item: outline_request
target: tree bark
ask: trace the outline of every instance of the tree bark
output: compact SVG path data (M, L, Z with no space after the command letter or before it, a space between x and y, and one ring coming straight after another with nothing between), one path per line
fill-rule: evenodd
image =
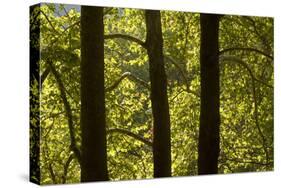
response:
M81 11L81 117L82 141L81 180L82 182L95 181L103 181L108 180L107 165L106 140L105 113L105 99L104 76L104 41L103 8L95 7L82 6Z
M38 4L30 7L30 28L29 35L30 63L29 82L30 88L29 92L30 98L30 138L29 142L30 152L30 166L29 171L30 177L30 181L37 184L41 184L40 158L40 141L41 137L40 133L40 118L39 120L40 114L40 96L39 92L41 87L40 86L40 76L39 78L40 71L40 67L39 63L40 59L40 18L39 20L40 15L39 11L40 5Z
M147 50L149 58L149 69L151 85L151 96L153 119L153 151L154 173L154 177L167 177L171 176L171 154L170 131L170 120L168 100L167 93L167 79L164 66L163 46L163 42L161 24L161 20L160 11L146 10L145 13L147 34L146 38L146 42Z
M219 15L202 14L200 15L201 35L200 57L201 75L201 98L200 121L199 137L198 156L198 174L216 174L218 171L219 143L220 142L219 131L220 123L219 102L219 59L218 55L219 51L218 37L219 31Z

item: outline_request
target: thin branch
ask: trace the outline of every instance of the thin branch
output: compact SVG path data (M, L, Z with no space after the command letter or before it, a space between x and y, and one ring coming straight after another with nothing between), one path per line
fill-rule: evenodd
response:
M48 128L48 129L44 136L42 137L46 138L53 128L54 126L54 122L55 122L54 118L52 118L53 120L50 126L46 128Z
M107 130L108 135L109 134L114 133L119 133L124 134L135 139L140 141L149 146L152 147L152 142L151 142L148 140L136 134L124 129L116 128L111 129Z
M70 147L71 149L74 153L77 158L78 161L81 165L81 156L80 151L77 146L75 137L74 130L73 118L72 114L71 107L67 99L66 91L60 76L58 72L56 70L54 66L51 61L47 60L47 62L56 80L58 87L60 91L61 97L65 108L66 116L68 120L69 131L70 135L70 140L71 144Z
M138 77L132 74L128 75L128 77L129 79L138 83L149 90L150 90L150 85L146 82Z
M43 84L50 72L50 68L48 67L47 67L40 77L41 77L41 83L40 91L41 93L42 89Z
M77 25L80 25L80 20L77 21L70 25L66 28L60 33L59 32L55 30L55 32L59 34L58 36L53 39L50 43L50 47L49 45L50 48L56 44L59 40L58 39L62 36L64 36L66 31ZM145 43L140 40L136 38L128 36L130 37L127 38L137 39L136 41L140 42L141 46L142 45ZM55 29L53 25L52 27L52 24L46 15L43 16L45 16L47 20L50 24L53 29ZM113 37L114 38L117 36ZM106 13L108 13L107 11Z
M58 34L61 33L57 31L52 23L49 19L48 16L44 13L45 12L41 10L39 11L43 14L47 21L55 32Z
M63 9L65 14L69 19L70 20L71 19L66 9L65 10L65 6L63 6Z
M71 154L67 160L64 166L64 171L62 179L62 183L65 184L66 182L67 177L68 169L70 165L70 164L74 158L75 157Z
M73 27L77 25L80 25L80 21L81 20L77 21L72 24L65 29L62 34Z
M272 49L271 48L268 42L265 38L258 30L256 23L256 21L251 18L253 17L245 16L241 18L245 18L243 19L250 21L252 26L253 26L254 30L254 31L258 37L262 42L264 46L268 49Z
M171 102L173 102L181 93L185 91L184 89L180 90L170 101Z
M131 73L130 72L126 72L122 74L121 77L117 80L110 86L105 89L106 92L112 91L114 89L120 84L122 80L126 78L131 79L131 80L136 82L140 84L144 87L148 89L150 89L149 83L148 85L144 80L143 80L135 76Z
M254 30L254 31L258 36L261 40L262 38L258 30L257 29L255 21L250 17L248 16L243 16L245 17L241 17L244 18L246 20L250 21L252 26L253 26Z
M104 35L104 39L109 39L120 38L134 42L140 45L144 48L147 49L147 47L146 43L137 38L134 37L129 35L123 34L107 34L109 35ZM197 97L199 97L199 93L198 95L195 91L190 90L189 85L190 85L187 77L186 76L186 75L176 61L172 58L166 55L163 57L165 58L172 62L175 66L180 72L185 81L187 89L186 87L186 90L187 92L192 94L196 96Z
M225 160L239 163L245 163L258 165L262 165L266 166L270 164L271 163L264 163L253 161L245 161L237 159L227 159Z
M146 43L135 37L125 34L106 34L108 35L104 35L104 39L119 39L117 38L128 40L132 42L134 42L140 45L144 48L146 49L147 48Z
M256 88L254 79L252 79L252 86L253 92L254 108L255 119L256 125L258 130L260 135L261 135L263 145L263 149L265 153L266 161L268 164L269 160L269 156L267 148L267 142L265 137L262 132L259 124L258 115L258 106L256 94Z
M261 130L258 118L258 107L256 94L256 90L255 81L256 81L254 75L251 70L246 63L244 63L241 59L231 56L221 56L220 59L221 61L225 61L237 63L241 65L245 68L246 68L249 73L250 77L251 75L252 81L253 98L254 106L254 113L255 123L258 131L262 140L263 149L265 153L267 164L269 160L269 156L267 148L267 142L265 137L263 134L262 130Z
M220 56L220 60L223 61L228 61L240 64L242 66L248 71L252 79L262 84L271 89L273 89L273 86L270 85L261 80L256 78L253 73L249 66L239 58L238 58L234 56L226 55L222 55L224 56Z
M110 11L114 9L112 8L107 8L109 9L104 9L104 13L103 14L104 16L110 12Z
M228 48L224 49L219 52L219 55L221 55L227 52L232 51L250 51L258 53L267 57L271 59L272 60L274 59L273 56L270 55L260 50L254 48L244 47L234 47L232 48Z
M185 82L186 86L186 92L189 93L190 93L197 97L200 97L200 95L194 91L190 89L190 82L186 75L180 66L178 62L171 57L166 55L164 55L164 59L165 58L171 62L179 71L181 75Z
M50 43L50 46L45 47L47 48L51 48L58 42L60 37L65 35L65 32L75 26L80 24L80 20L76 22L66 28L60 33L59 34L58 36L53 39Z
M48 166L51 177L52 180L55 185L57 183L55 174L52 167L51 162Z
M109 35L104 35L104 39L111 39L120 38L134 42L140 45L144 48L147 49L147 47L146 43L135 37L129 35L123 34L107 34ZM198 97L200 96L195 92L191 90L190 91L189 84L188 80L185 74L181 68L178 64L174 59L170 57L165 55L164 57L173 63L175 66L180 72L186 83L187 91L187 92L192 94Z

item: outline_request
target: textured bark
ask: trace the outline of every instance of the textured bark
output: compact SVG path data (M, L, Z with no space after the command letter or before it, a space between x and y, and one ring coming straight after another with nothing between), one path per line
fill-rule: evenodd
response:
M30 72L30 79L29 83L30 87L30 141L30 167L29 169L30 181L39 185L41 183L40 160L40 119L39 121L40 113L40 108L39 110L40 102L40 97L39 93L40 87L40 77L39 79L40 69L39 63L40 57L40 14L38 10L41 6L38 4L30 7L30 29L29 33L30 43L29 47L30 49L30 68L29 66ZM32 123L31 119L36 121Z
M201 101L200 118L200 122L198 154L198 174L216 174L218 171L219 143L220 142L219 135L220 118L219 109L219 59L218 55L219 49L218 41L219 27L219 15L202 14L200 15L201 35L200 57L201 75Z
M101 181L108 180L107 165L105 117L105 99L104 76L104 41L103 8L95 7L82 6L81 11L81 118L82 138L81 182L96 181Z
M170 120L168 100L167 93L167 79L164 66L163 46L163 42L161 24L161 20L160 11L148 10L145 13L147 34L146 41L147 50L149 58L149 67L151 86L151 96L153 119L153 151L154 173L154 177L167 177L171 176L171 154L170 131Z

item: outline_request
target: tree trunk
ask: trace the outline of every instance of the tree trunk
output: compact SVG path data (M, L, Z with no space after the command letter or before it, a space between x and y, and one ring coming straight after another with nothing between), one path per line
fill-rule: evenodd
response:
M95 7L82 6L81 11L81 117L82 141L81 182L96 181L101 181L108 180L107 165L105 117L105 99L104 76L104 41L103 8Z
M219 49L218 39L219 27L219 15L202 14L200 15L201 35L200 57L201 75L201 101L200 118L200 122L198 154L198 174L216 174L218 171L219 143L220 142L219 135L220 118L219 109L219 59L218 55Z
M149 58L149 67L151 86L151 97L153 118L154 122L153 126L153 149L154 171L154 177L167 177L171 176L171 155L170 132L170 120L168 100L167 93L167 79L164 66L163 47L163 40L162 35L161 22L160 11L148 10L145 13L147 34L146 41L147 50Z
M30 181L37 184L41 184L40 158L40 141L41 137L40 126L40 96L39 92L40 88L40 81L39 77L40 71L40 67L39 63L40 59L40 18L39 20L40 15L39 11L40 5L37 4L30 7L30 30L29 36L30 42L29 40L30 46L29 44L30 52L30 71L29 76L30 80L29 82L30 88L29 92L30 96L30 140L29 144L30 150L30 166L29 170L30 177Z

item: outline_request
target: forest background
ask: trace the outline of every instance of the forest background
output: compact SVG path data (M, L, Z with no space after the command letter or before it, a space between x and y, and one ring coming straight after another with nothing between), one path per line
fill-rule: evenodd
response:
M39 160L38 167L35 162L31 163L31 180L43 184L59 184L80 182L80 168L82 181L143 179L155 177L186 176L201 174L269 171L273 169L273 37L273 19L266 17L253 17L225 15L221 16L172 11L158 11L142 10L138 9L81 7L81 20L78 6L55 4L43 4L34 8L30 18L31 30L40 33L40 40L35 39L36 34L31 34L31 63L35 63L36 55L40 48L39 72L41 80L33 71L31 75L31 131L31 161ZM98 18L98 10L105 26L95 23ZM89 16L84 23L83 10L89 11ZM40 125L40 135L35 131ZM32 72L35 65L31 65Z
M10 119L13 122L19 122L15 124L19 125L22 122L18 120L23 120L23 122L26 122L25 117L24 119L21 115L19 118L20 119L15 119L11 118L11 116L7 116L9 117L4 117L4 122L8 122L6 120L6 118L10 117ZM23 103L21 100L17 100L15 97L14 100L11 100L10 105L14 106L16 106L11 104L16 104L17 102L22 104ZM262 15L263 15L266 10L270 10L266 6L262 5L264 6L261 6L263 11L259 14ZM264 174L261 176L257 175L257 177L267 176L270 180L271 177L274 180L275 175L273 174L272 174L269 176L268 176ZM10 88L10 91L14 91L16 89L17 89L16 91L21 91L21 90L23 86L21 86L21 87L13 89L14 88L7 87ZM276 14L277 16L277 12L275 12L270 9L271 11L267 11L267 12L269 13L266 15L272 15ZM13 83L13 79L15 79L21 83L23 81L18 79L20 78L15 77L13 78L11 78L12 83ZM16 132L15 134L17 138L19 136L19 140L23 139L18 134L16 130L15 132ZM7 151L11 151L9 148L12 146L9 147L5 146L5 149L7 149ZM259 182L259 178L253 178L256 180L253 182ZM21 65L18 66L23 68L25 71L27 68ZM16 152L22 153L22 150L24 149L20 149ZM17 140L16 143L15 143L15 141L10 143L13 145L15 144L18 143ZM269 184L275 181L268 181L266 182L269 183ZM8 169L7 172L8 175L11 170ZM249 176L248 174L247 178L251 179L251 175ZM277 84L277 89L278 87L278 79L276 80ZM10 107L7 107L6 110L10 110ZM244 179L240 176L240 178L238 176L238 179ZM16 40L19 37L15 35ZM11 44L6 46L9 48L11 45ZM241 184L248 184L244 182L243 181L243 180L241 181L244 183ZM278 73L278 66L276 66L277 71ZM19 36L22 36L21 32L20 34L19 32ZM219 179L223 179L225 178L219 177ZM255 6L259 5L257 2ZM18 94L18 92L13 92L16 94ZM22 130L20 127L18 131ZM2 138L8 138L4 136L3 136ZM279 122L277 117L276 121ZM276 48L278 49L278 43ZM17 74L17 72L19 70L15 70ZM215 182L218 179L214 179ZM260 185L262 185L262 182L260 182ZM207 182L210 181L212 180L207 180ZM21 28L21 26L23 25L19 24ZM278 131L278 126L276 130ZM13 160L16 162L17 162L17 160ZM236 177L232 176L230 176L234 178ZM174 182L176 181L172 180L170 180ZM272 4L269 6L272 7ZM7 56L4 53L5 57ZM5 177L5 175L1 176L4 177ZM227 7L226 5L226 9L227 11ZM276 99L278 100L278 96ZM278 145L277 143L277 147L278 149ZM278 155L278 151L277 149L277 153ZM14 155L16 158L16 154ZM25 49L27 46L26 44ZM16 30L17 29L13 30L16 31ZM17 111L17 109L14 110ZM178 180L179 179L175 180L178 181ZM242 11L243 13L243 8ZM279 53L277 56L278 57ZM277 58L276 61L278 60ZM20 72L19 75L21 74ZM7 74L2 74L5 75ZM0 79L3 80L5 79ZM6 157L8 156L3 156ZM278 167L277 170L278 172ZM214 178L216 177L211 177ZM192 177L191 180L192 182ZM25 34L27 34L26 32ZM278 37L277 40L278 41ZM14 58L16 58L15 56ZM2 141L1 143L3 143ZM14 152L10 152L12 153ZM2 155L1 157L3 157ZM9 157L11 157L10 155ZM278 160L278 158L276 159ZM277 162L278 165L278 161ZM22 55L21 56L22 58ZM11 93L10 94L11 96ZM24 157L23 158L24 160ZM226 178L227 180L227 177ZM195 181L196 183L196 180Z

